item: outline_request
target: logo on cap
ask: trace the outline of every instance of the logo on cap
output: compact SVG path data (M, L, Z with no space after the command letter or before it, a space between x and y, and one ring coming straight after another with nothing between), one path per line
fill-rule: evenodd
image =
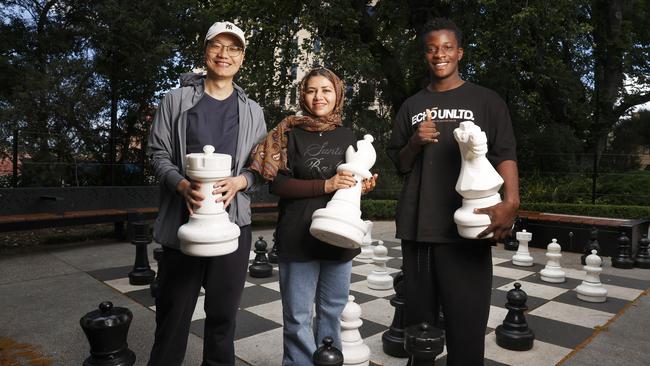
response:
M232 31L233 27L231 24L230 24L226 24L226 29L231 29Z

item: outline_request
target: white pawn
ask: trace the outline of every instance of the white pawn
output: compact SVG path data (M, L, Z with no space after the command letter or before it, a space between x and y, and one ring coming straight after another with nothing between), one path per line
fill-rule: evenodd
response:
M603 260L597 255L597 251L595 249L585 258L586 265L583 267L586 272L585 278L580 285L576 289L578 298L584 301L598 303L606 301L608 291L602 284L599 277L602 270L601 265Z
M532 233L527 232L525 229L520 232L516 232L516 238L519 243L518 249L515 255L513 255L512 260L514 265L527 267L533 265L533 259L529 252L528 247L528 243L532 238Z
M561 246L557 243L557 239L553 238L551 243L548 244L546 256L548 260L545 268L540 271L540 276L541 280L546 282L553 283L562 283L566 281L566 275L562 268L560 264L560 260L562 256L561 251Z
M387 248L383 245L383 241L379 240L373 251L373 256L372 260L377 267L368 275L367 279L369 288L377 290L388 290L393 288L393 278L387 273L386 262L388 261L387 252Z
M371 245L373 240L371 234L372 234L373 222L369 220L363 222L365 222L367 226L367 230L362 240L361 245L361 253L356 257L359 259L371 259L373 255L373 249Z
M361 307L354 302L355 296L349 295L348 301L341 315L341 336L343 359L343 365L350 366L365 366L369 365L370 351L369 347L364 343L358 329L360 328L363 322L361 319Z

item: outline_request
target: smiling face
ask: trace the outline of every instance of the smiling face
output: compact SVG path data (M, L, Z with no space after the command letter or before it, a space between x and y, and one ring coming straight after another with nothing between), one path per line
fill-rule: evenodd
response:
M458 69L458 64L463 55L463 49L459 47L455 34L449 30L438 30L428 33L424 38L424 57L430 72L432 79L436 82L460 80Z
M236 37L230 34L225 33L221 33L211 39L206 46L205 51L205 61L208 74L208 78L219 79L232 79L242 65L244 57L244 53L233 56L230 54L236 53L226 49L230 46L237 46L242 47L240 40ZM215 47L211 47L212 44L221 46Z
M305 104L315 117L323 117L331 114L335 107L336 103L336 94L334 85L329 79L323 76L311 76L306 84L305 91Z

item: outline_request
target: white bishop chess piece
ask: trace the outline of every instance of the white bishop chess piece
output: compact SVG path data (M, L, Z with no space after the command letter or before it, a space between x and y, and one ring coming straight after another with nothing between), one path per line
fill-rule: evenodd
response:
M376 267L367 277L368 287L377 290L388 290L393 288L393 278L388 273L386 263L388 261L387 248L383 245L383 241L379 240L377 245L374 247L372 260Z
M214 147L210 145L205 145L202 153L194 153L186 155L186 173L192 181L200 182L201 186L200 191L206 198L201 202L201 207L195 208L187 223L181 226L178 231L181 251L187 255L203 257L221 256L234 252L238 247L238 238L240 234L239 226L231 222L222 202L215 201L218 196L212 194L216 181L231 176L231 155L214 153Z
M532 233L527 232L525 229L516 233L516 238L519 243L517 251L512 258L512 262L514 265L526 267L533 266L533 257L529 254L528 244L532 238Z
M355 296L349 295L348 301L341 315L341 336L343 359L343 366L365 366L369 365L370 351L369 347L364 343L359 331L359 329L363 323L361 319L361 307L354 302Z
M367 220L363 222L365 222L368 228L365 234L362 239L361 246L361 251L359 255L357 255L357 259L371 259L373 255L372 241L373 243L372 235L373 221Z
M356 142L357 150L352 146L348 147L345 156L347 162L338 166L337 172L346 171L352 173L357 182L355 186L344 189L339 189L325 207L315 211L312 216L312 223L310 227L310 233L317 238L332 245L347 248L359 248L368 229L367 225L361 218L360 202L362 186L362 179L367 179L373 177L370 171L376 160L376 153L372 144L374 138L370 135L365 135L363 139Z
M545 268L540 271L540 277L542 281L552 283L562 283L566 281L566 273L562 269L560 262L561 257L562 257L560 244L557 243L557 239L553 238L551 243L548 244L546 253L547 261Z
M486 133L471 121L463 121L453 132L455 139L458 143L461 156L461 167L455 190L463 197L462 205L454 214L454 219L460 236L469 239L477 239L477 235L486 229L490 222L490 217L485 214L475 214L473 209L493 206L501 202L499 190L504 181L491 164L486 156L488 150ZM494 234L490 233L484 238L490 238Z
M576 289L578 299L589 302L600 303L606 301L608 291L601 283L600 278L602 259L597 254L597 250L592 250L590 255L585 258L586 265L583 267L586 272L585 278L582 282Z

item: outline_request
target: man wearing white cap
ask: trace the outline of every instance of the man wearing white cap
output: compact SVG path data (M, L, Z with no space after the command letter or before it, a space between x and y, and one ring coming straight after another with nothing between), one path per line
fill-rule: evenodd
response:
M243 289L251 244L251 217L249 193L263 182L258 174L248 169L247 164L250 151L257 142L266 135L266 127L262 110L233 80L243 63L246 42L244 32L232 22L217 22L210 27L204 41L204 55L207 75L185 74L181 76L181 87L168 93L161 102L151 128L147 152L161 187L159 215L154 226L154 238L164 249L159 265L160 285L156 303L156 333L148 365L181 365L185 355L190 325L201 287L205 289L205 318L203 365L234 365L234 341L235 318ZM238 250L228 255L216 257L194 257L183 254L179 249L178 228L187 221L193 207L200 206L202 200L216 198L203 196L198 189L198 185L185 178L185 154L202 152L203 145L215 146L215 152L232 155L232 177L220 181L215 184L213 194L224 194L216 201L223 201L228 211L230 220L241 227Z

